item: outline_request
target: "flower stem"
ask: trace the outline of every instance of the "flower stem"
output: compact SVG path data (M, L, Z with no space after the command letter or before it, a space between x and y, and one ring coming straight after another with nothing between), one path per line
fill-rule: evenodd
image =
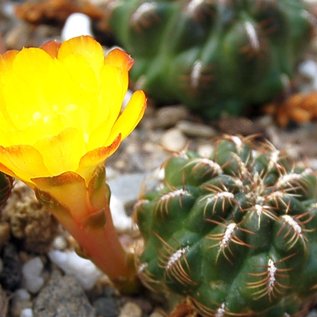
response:
M126 252L123 248L119 240L118 235L113 225L109 208L107 207L98 214L100 215L94 215L94 219L90 219L84 224L72 223L72 228L66 228L72 235L78 243L84 254L88 258L107 275L116 287L121 291L125 293L130 293L135 291L138 286L138 283L136 275L136 269L134 263L133 255ZM98 224L96 226L96 221L99 218Z
M131 293L136 291L140 284L136 272L136 267L133 254L126 252L121 244L117 233L113 223L109 206L110 196L110 190L105 181L105 176L104 167L96 169L95 173L88 185L85 182L81 177L72 173L68 173L54 178L41 179L37 179L37 186L35 190L37 197L48 209L74 238L78 243L82 254L96 264L110 279L120 292Z

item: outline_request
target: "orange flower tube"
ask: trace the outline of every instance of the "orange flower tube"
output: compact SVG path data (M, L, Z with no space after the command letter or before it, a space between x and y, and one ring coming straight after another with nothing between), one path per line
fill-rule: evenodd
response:
M130 134L142 118L146 105L146 99L142 91L135 91L125 108L122 112L122 103L128 87L128 72L134 62L126 53L118 49L113 50L105 56L102 47L90 36L81 36L61 43L49 42L38 48L25 48L20 51L8 51L0 56L0 171L21 180L34 189L38 197L73 236L90 259L111 278L118 287L125 288L133 284L135 271L129 256L124 250L119 241L112 222L109 207L110 192L105 181L105 160L116 151L122 140Z

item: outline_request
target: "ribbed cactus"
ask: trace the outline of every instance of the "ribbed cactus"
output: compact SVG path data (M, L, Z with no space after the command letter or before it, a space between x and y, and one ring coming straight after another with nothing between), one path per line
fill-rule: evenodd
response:
M241 316L250 317L279 317L296 316L317 292L317 180L311 169L295 165L270 144L266 143L259 148L255 147L250 137L245 139L234 136L228 136L216 143L212 157L204 158L192 152L182 153L169 159L164 166L165 172L164 181L158 189L146 194L136 205L136 217L144 241L144 250L140 258L140 277L146 285L154 290L174 293L186 297L201 315L207 317Z
M182 102L198 112L214 117L221 113L238 114L244 111L246 107L259 104L270 100L288 86L296 64L304 48L309 41L311 26L309 13L305 10L303 0L176 0L172 1L162 0L110 0L111 14L109 23L118 42L132 55L136 62L131 74L132 80L158 102Z

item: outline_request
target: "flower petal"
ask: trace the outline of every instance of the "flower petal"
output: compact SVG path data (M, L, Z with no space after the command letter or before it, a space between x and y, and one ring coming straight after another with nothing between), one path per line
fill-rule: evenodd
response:
M104 52L100 44L91 37L89 36L79 36L81 37L76 37L62 43L58 52L58 59L64 61L72 58L75 56L83 59L89 63L90 67L92 67L96 73L98 73L103 63L104 59ZM79 71L78 66L77 67L77 71Z
M112 129L109 140L113 139L116 135L121 134L122 140L128 136L133 130L137 125L143 116L146 106L146 98L143 91L135 91L132 96L126 107L122 113L118 118Z
M50 200L49 196L50 196L59 203L71 213L73 218L78 222L82 221L89 216L86 211L90 209L87 205L86 187L85 180L79 175L75 173L71 172L65 172L60 175L52 177L40 177L31 179L35 185L37 189L49 195L46 199Z
M114 49L113 49L106 55L105 60L105 64L109 64L113 66L117 67L125 71L129 71L133 65L135 63L134 62L133 58L124 51L120 49L116 48Z
M80 160L79 167L77 171L77 173L81 175L85 179L88 184L90 180L95 169L98 165L103 164L104 161L116 151L119 146L121 142L121 135L117 135L117 137L113 140L109 146L100 147L93 150L85 154Z
M0 146L0 170L6 173L11 170L14 174L8 173L11 175L18 178L27 183L30 183L30 179L33 177L48 175L50 175L46 167L43 162L43 159L41 155L34 147L27 145L15 145L17 146L5 147Z
M5 71L11 70L12 64L18 52L17 50L10 50L1 55L0 53L0 83L1 81L1 77L3 77Z
M57 58L59 49L61 45L61 43L54 40L50 41L48 41L41 46L40 48L47 52L51 57L56 58Z
M98 144L92 137L92 143L96 143L95 147L99 147L105 145L105 141L108 137L115 122L120 113L124 96L127 90L127 80L124 79L124 76L128 77L127 73L123 75L121 70L111 65L105 64L102 69L100 81L99 94L99 102L94 104L94 111L90 112L91 127L91 131L93 131L98 127L106 122L103 128L102 132L103 142Z
M83 137L78 129L74 128L68 128L63 131L57 135L49 138L42 139L38 141L33 146L41 153L46 166L49 172L49 175L58 175L66 171L74 171L78 168L79 160L85 153L85 146L84 142Z

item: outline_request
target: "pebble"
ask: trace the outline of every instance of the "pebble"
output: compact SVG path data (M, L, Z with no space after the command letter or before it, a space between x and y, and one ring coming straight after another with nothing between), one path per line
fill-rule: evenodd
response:
M317 311L316 310L312 310L311 313L310 311L306 317L317 317Z
M33 312L31 308L25 308L27 309L23 309L21 312L20 317L33 317Z
M53 241L52 246L54 249L61 250L65 250L67 247L67 242L65 238L61 236L57 236Z
M173 128L168 130L161 136L161 138L160 142L164 149L168 151L178 152L182 150L186 147L187 141L186 137L183 134L179 129Z
M24 264L22 268L23 279L23 283L26 289L30 292L34 294L38 292L40 290L44 283L44 279L42 276L43 267L43 263L40 257L35 257L24 263Z
M184 121L180 121L176 126L178 130L179 129L185 135L189 137L195 137L210 138L215 136L217 132L211 127L207 125L183 120Z
M18 289L18 290L14 292L12 298L11 302L10 311L11 317L21 317L22 312L26 309L30 309L32 307L31 296L29 292L25 289Z
M299 73L309 79L309 82L304 84L303 83L301 88L306 91L316 90L317 88L317 79L316 75L317 69L317 65L316 61L312 60L306 60L300 64L299 67Z
M69 275L63 276L57 271L53 271L51 278L46 286L44 286L34 301L33 310L33 317L96 317L95 310L90 304L81 286L75 278Z
M169 128L175 126L178 122L187 118L189 114L188 110L186 107L182 106L168 106L166 107L160 108L156 113L155 117L154 126L154 127L159 128Z
M78 281L83 289L88 290L92 288L95 284L97 280L101 277L102 274L92 262L77 255L76 251L68 251L52 250L48 253L50 260L54 263L67 274L75 277Z
M108 181L109 187L110 185L112 195L115 195L117 199L119 199L124 205L130 202L135 200L139 195L141 186L145 179L146 175L143 173L127 173L129 174L120 175Z
M7 244L9 240L10 236L10 227L9 223L5 222L1 223L0 224L0 251L3 247L3 246Z
M126 213L126 211L123 203L117 196L112 193L110 201L110 208L112 216L113 223L118 232L126 232L132 229L133 223L131 217L129 217Z
M8 308L8 303L9 301L6 293L2 288L0 284L0 317L7 316Z
M153 311L149 317L166 317L166 313L160 309L157 309Z
M122 308L120 312L119 317L142 317L142 311L140 307L134 303L132 302L127 302Z
M118 306L116 300L112 297L101 297L99 298L93 302L93 307L94 307L96 311L96 315L99 317L117 317L118 315Z
M72 13L67 19L65 23L61 33L61 37L63 41L67 40L71 38L83 35L88 35L92 36L91 21L90 17L85 14L81 13Z
M0 282L3 287L11 291L13 291L19 287L21 283L22 279L22 274L21 263L17 252L15 248L12 244L8 244L4 249L2 255L2 259L3 265L2 269L0 273Z
M35 28L28 24L22 22L17 24L8 31L4 37L4 40L7 48L12 49L12 48L17 49L21 49L25 46L38 46L47 41L51 39L59 39L58 30L51 27L47 25L40 25Z
M19 301L26 301L31 299L31 296L29 292L25 289L21 288L22 289L19 289L14 292L13 299Z
M208 144L202 144L198 146L197 151L199 155L206 158L210 158L212 155L214 148L212 145L212 143Z

